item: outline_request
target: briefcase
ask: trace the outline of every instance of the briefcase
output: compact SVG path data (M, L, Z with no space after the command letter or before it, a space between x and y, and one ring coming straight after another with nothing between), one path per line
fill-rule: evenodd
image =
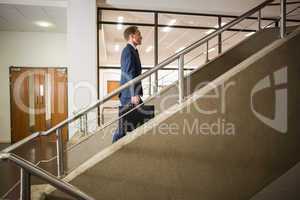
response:
M119 128L124 130L126 134L127 130L128 132L132 131L138 127L142 125L146 122L153 118L154 118L154 112L155 110L154 105L138 105L136 109L133 104L129 104L124 106L119 106L119 117L121 117L119 120Z

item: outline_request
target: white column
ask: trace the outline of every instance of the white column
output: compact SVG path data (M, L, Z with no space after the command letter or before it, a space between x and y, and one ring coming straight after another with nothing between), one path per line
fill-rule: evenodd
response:
M96 12L97 14L96 0L69 0L68 5L68 20L67 33L68 53L69 73L68 71L69 87L68 101L69 103L69 116L73 115L73 112L83 108L84 107L89 105L97 100L97 66L96 45L97 41L96 34L97 29ZM70 132L69 136L71 137L74 132L74 128L71 124L70 128ZM89 119L93 119L96 117L96 113L88 115ZM92 128L96 126L96 123L88 125Z

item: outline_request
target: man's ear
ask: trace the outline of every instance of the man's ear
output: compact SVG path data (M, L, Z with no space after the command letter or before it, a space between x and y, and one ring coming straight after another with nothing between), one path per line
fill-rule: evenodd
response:
M132 39L134 34L130 34L128 38L128 41L131 41Z

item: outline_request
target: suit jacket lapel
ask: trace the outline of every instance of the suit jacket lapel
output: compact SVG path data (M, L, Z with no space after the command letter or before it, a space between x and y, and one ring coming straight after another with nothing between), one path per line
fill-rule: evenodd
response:
M137 66L140 70L141 68L141 64L139 54L137 50L129 44L127 44L132 52L135 56L136 62L138 66Z

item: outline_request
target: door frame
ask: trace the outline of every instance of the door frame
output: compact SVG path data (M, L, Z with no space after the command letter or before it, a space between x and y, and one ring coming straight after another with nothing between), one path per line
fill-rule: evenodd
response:
M25 66L17 66L11 65L13 66L9 66L9 89L10 93L9 97L10 107L10 133L11 143L16 142L12 140L12 116L13 118L12 111L12 101L13 95L11 89L11 82L12 84L11 74L13 69L25 69L32 70L36 69L39 70L56 69L62 69L66 71L66 88L67 92L66 99L67 106L66 110L67 114L67 119L69 116L69 107L68 102L69 104L68 95L68 89L69 91L68 84L68 68L66 67L43 67ZM69 137L69 128L67 128L67 132L66 135L68 139Z

